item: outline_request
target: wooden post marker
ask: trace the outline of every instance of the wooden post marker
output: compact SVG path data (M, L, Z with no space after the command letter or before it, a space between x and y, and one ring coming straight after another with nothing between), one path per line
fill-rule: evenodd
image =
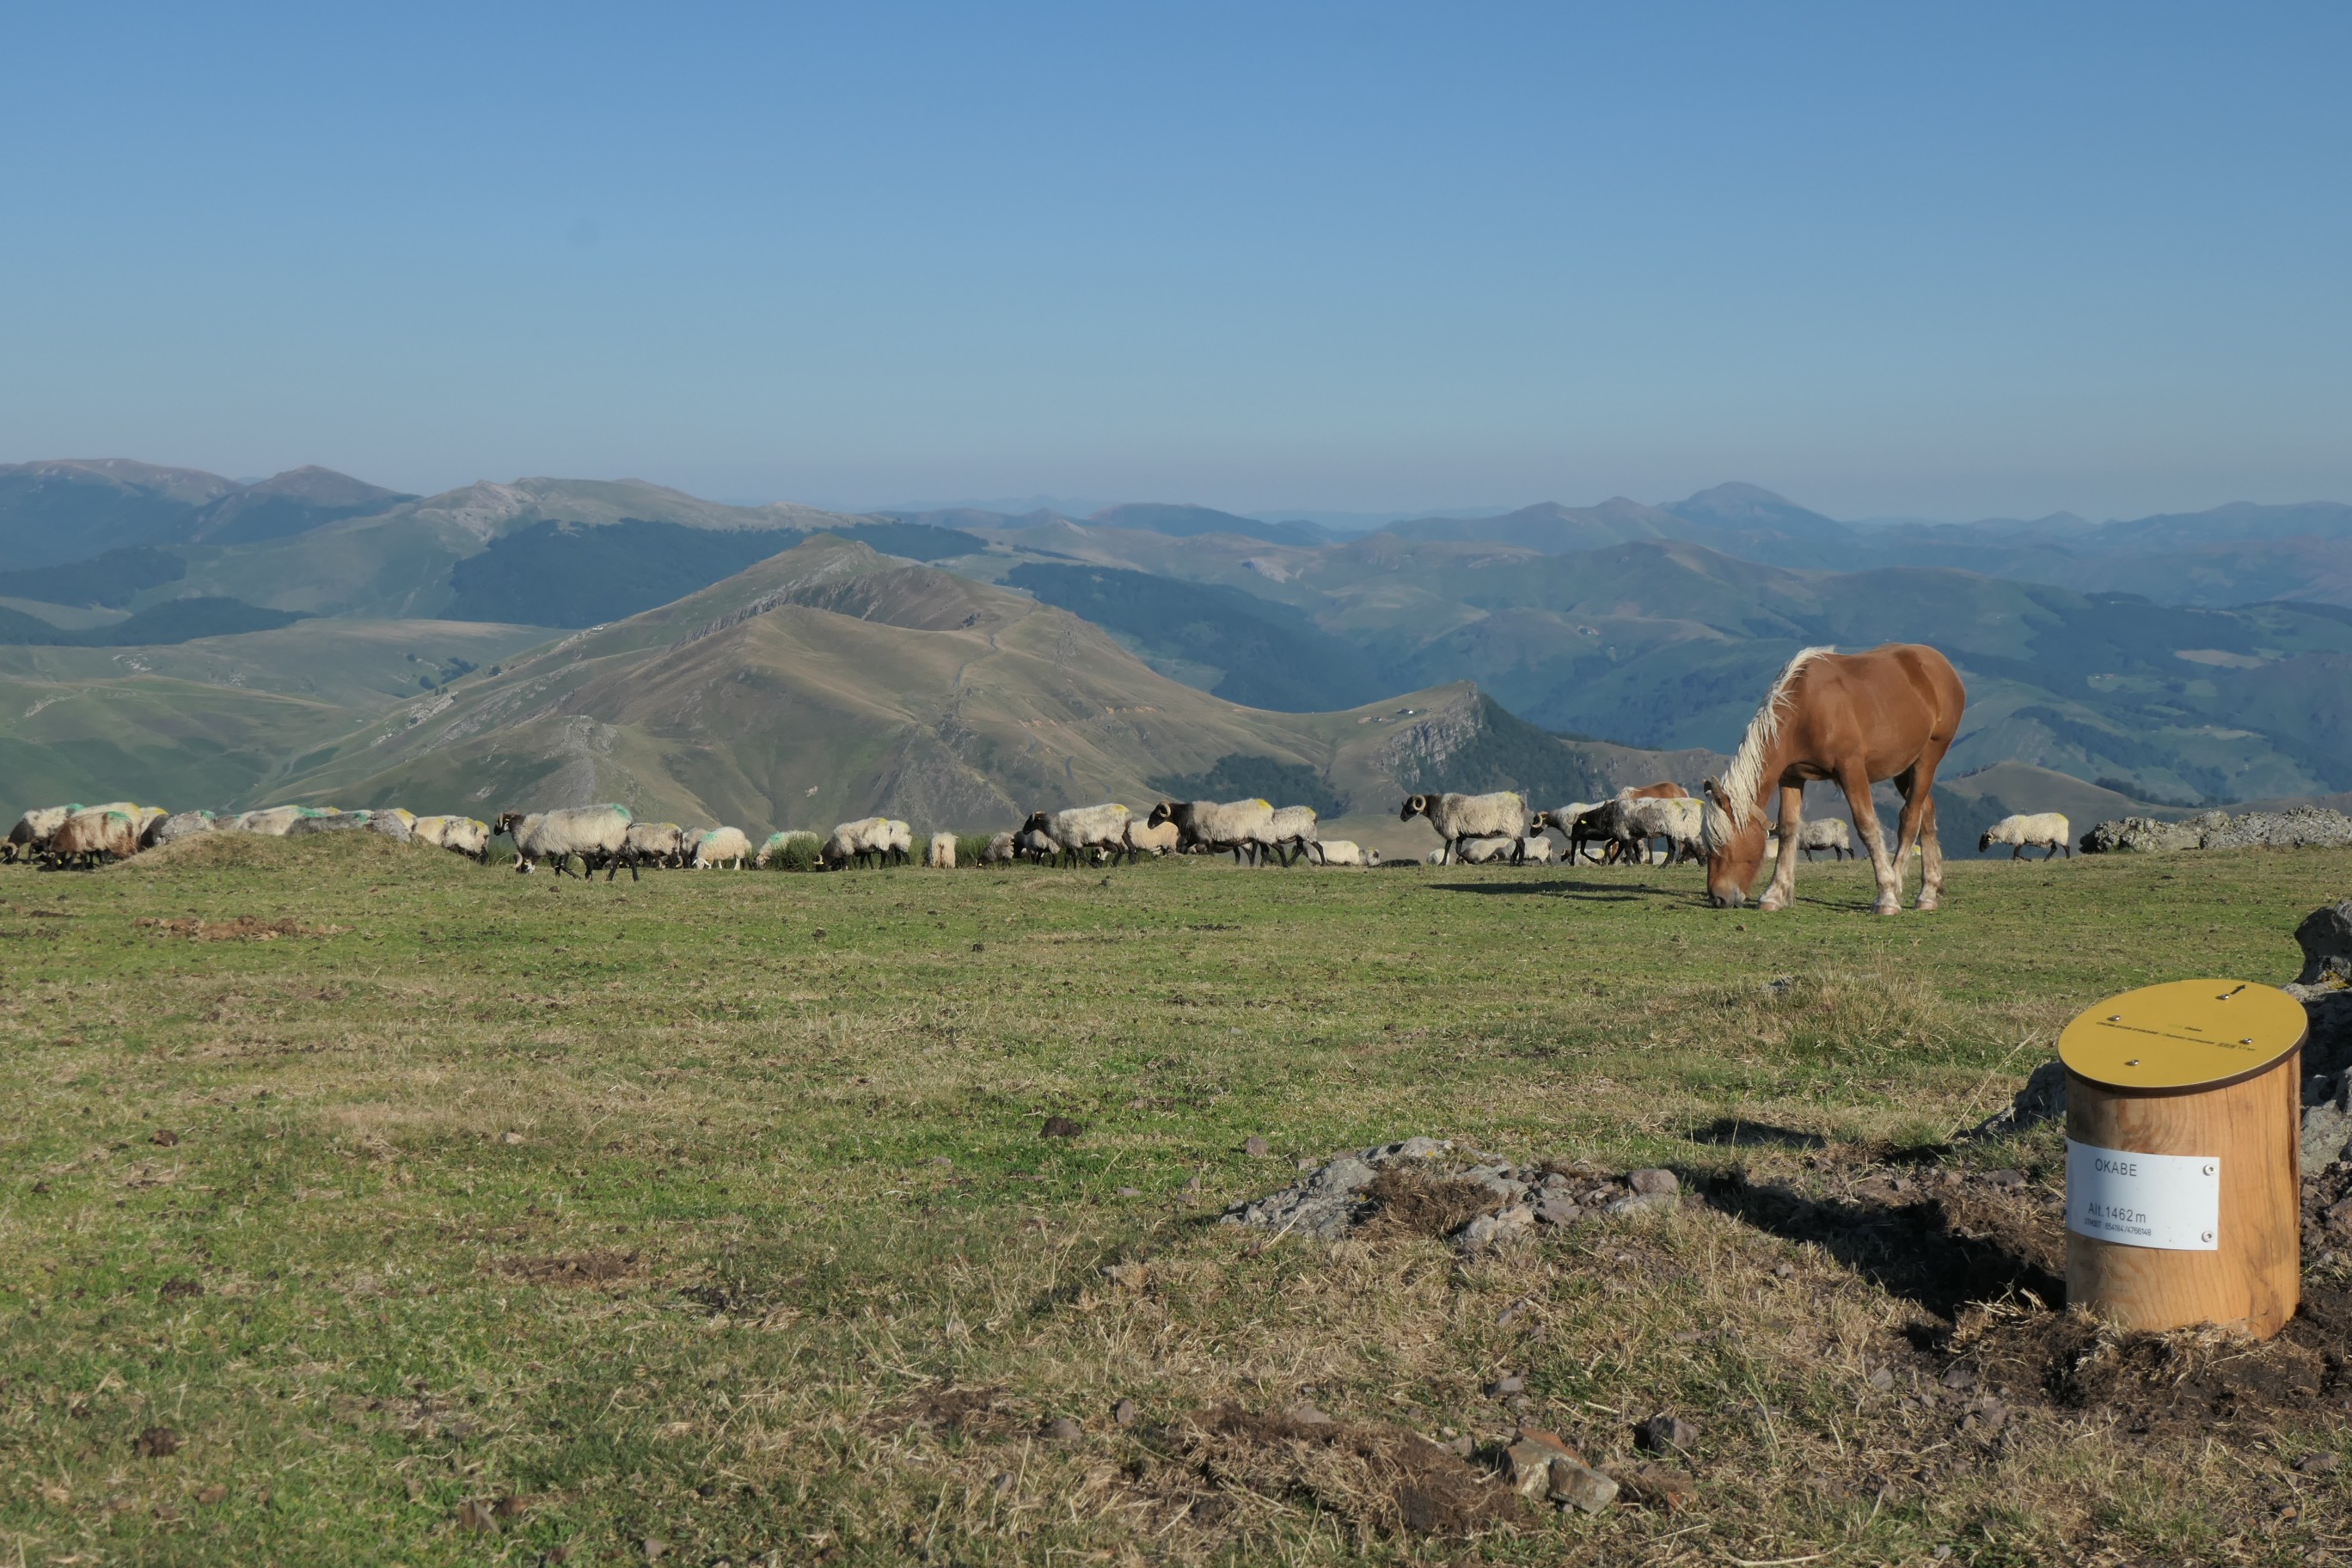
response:
M2275 1334L2299 1305L2299 1088L2305 1015L2301 1004L2274 987L2222 980L2191 980L2148 987L2109 998L2078 1016L2060 1036L2059 1055L2067 1071L2067 1300L2127 1329L2153 1331L2206 1322L2239 1328L2262 1340Z

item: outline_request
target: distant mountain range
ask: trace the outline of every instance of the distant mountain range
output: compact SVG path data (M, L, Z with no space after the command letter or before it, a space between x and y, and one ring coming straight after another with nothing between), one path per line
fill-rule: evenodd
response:
M1643 758L1713 756L1731 745L1771 672L1797 646L1918 639L1945 647L1970 682L1971 716L1947 774L1979 807L2034 783L2042 794L2181 809L2206 800L2298 797L2352 787L2352 507L2317 502L2094 523L2071 516L1951 524L1840 522L1753 486L1728 483L1672 503L1540 504L1494 516L1412 518L1354 538L1307 520L1270 522L1191 504L1129 503L1068 515L965 509L849 515L788 504L730 507L644 482L529 479L415 497L314 468L247 484L196 471L109 459L0 466L0 643L25 650L0 680L39 685L14 737L43 752L49 777L83 741L37 738L95 680L157 681L161 667L203 668L281 705L289 679L271 659L318 655L341 631L377 649L416 627L411 676L430 697L512 686L454 647L519 648L584 626L593 639L705 615L708 595L785 596L755 617L766 640L816 609L793 575L826 551L833 574L866 580L920 569L928 595L994 595L972 626L1087 627L1096 662L1118 654L1119 695L1083 686L1068 711L1131 708L1139 670L1161 711L1188 711L1195 740L1165 724L1094 775L1130 790L1156 779L1242 778L1254 766L1310 767L1344 795L1331 719L1447 700L1490 738L1525 731L1496 778L1575 756L1545 787L1587 776L1599 735ZM530 734L642 731L646 799L780 810L783 763L747 761L760 724L792 723L803 799L1001 805L1083 781L1076 752L1058 787L1010 763L1017 736L974 722L986 755L958 751L919 659L858 719L810 726L730 688L695 700L753 704L702 733L629 706L635 690L681 701L698 666L665 655L529 721ZM467 718L375 733L383 700L346 686L343 718L316 733L369 736L278 757L260 744L205 776L246 778L245 790L342 789L439 777L415 747ZM498 789L554 788L582 754L486 721ZM999 647L1013 729L1034 724L1069 655L1023 660ZM784 638L743 682L782 691L828 656ZM677 759L697 745L726 752L725 784ZM923 624L926 660L957 641ZM1044 604L1068 615L1044 622L1007 607ZM252 731L294 735L309 723L270 721ZM476 622L488 643L437 629Z

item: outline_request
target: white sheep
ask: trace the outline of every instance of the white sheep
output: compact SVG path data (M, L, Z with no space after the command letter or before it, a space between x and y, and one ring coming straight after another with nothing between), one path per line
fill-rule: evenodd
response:
M1017 858L1016 834L1010 829L992 834L982 858L984 864L994 865L1009 863Z
M827 868L837 868L854 863L902 864L911 862L912 829L902 821L876 816L836 825L819 853Z
M1319 838L1318 813L1311 807L1301 805L1276 807L1268 821L1265 844L1286 865L1294 864L1298 858L1315 858Z
M128 811L102 806L76 811L52 835L46 859L52 868L73 866L89 869L109 860L126 859L138 853L142 825L133 805Z
M1164 822L1154 826L1144 820L1130 816L1127 825L1127 845L1131 857L1149 854L1156 858L1175 854L1181 847L1181 832L1173 822Z
M701 833L694 837L691 866L695 870L711 868L732 862L731 868L740 871L754 852L747 836L738 828L723 826Z
M932 868L954 869L957 863L957 836L952 832L941 831L931 834L927 849L926 864Z
M1024 825L1024 831L1045 833L1056 847L1056 858L1075 862L1100 851L1114 859L1131 855L1125 832L1130 815L1129 807L1118 803L1104 804L1033 814Z
M56 832L71 815L85 808L80 803L28 811L12 828L0 857L9 863L36 858L47 850Z
M2054 857L2062 848L2071 860L2074 851L2069 819L2060 812L2010 816L1992 825L1979 838L1980 854L2000 844L2012 846L2012 859L2021 858L2025 847L2045 847L2044 860Z
M674 822L647 823L632 821L625 835L625 846L645 865L677 867L684 864L690 847L688 837L685 829Z
M1485 864L1498 861L1516 861L1522 839L1505 836L1484 836L1457 838L1451 847L1454 864Z
M1828 850L1836 860L1855 857L1848 822L1836 816L1801 821L1797 847L1810 862L1816 851ZM1777 824L1767 826L1767 858L1776 857L1778 851L1779 829Z
M1554 859L1554 847L1551 838L1538 832L1522 837L1519 843L1519 861L1523 864L1551 864Z
M1173 822L1179 830L1181 848L1209 853L1232 852L1238 865L1246 854L1253 864L1258 863L1260 847L1272 840L1274 808L1263 798L1226 803L1162 801L1154 806L1148 822L1152 827Z
M562 809L541 814L504 813L497 819L494 833L511 837L517 849L516 870L527 872L545 858L560 877L569 874L568 858L579 855L589 876L602 866L612 881L624 863L632 870L633 881L639 879L638 858L626 846L626 831L634 819L626 807L616 804Z
M1342 839L1319 841L1318 847L1318 863L1324 866L1345 866L1362 867L1376 863L1353 841Z
M488 851L489 826L480 820L457 815L435 815L416 818L412 831L415 841L458 854L486 864Z
M1407 822L1416 816L1425 816L1438 832L1448 854L1454 854L1462 839L1498 837L1511 841L1509 847L1516 852L1517 841L1527 834L1529 818L1524 799L1517 792L1504 791L1473 796L1455 794L1434 795L1416 794L1405 800L1399 817Z

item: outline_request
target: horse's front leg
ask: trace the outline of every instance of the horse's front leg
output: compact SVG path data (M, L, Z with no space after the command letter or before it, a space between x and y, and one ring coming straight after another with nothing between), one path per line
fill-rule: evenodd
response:
M1900 911L1901 864L1889 855L1871 794L1865 767L1855 762L1839 769L1838 783L1845 795L1853 823L1871 860L1878 891L1873 912L1883 915L1893 915Z
M1797 842L1801 835L1802 787L1783 785L1780 790L1779 847L1770 881L1758 906L1760 912L1786 909L1793 900L1793 887L1799 853Z

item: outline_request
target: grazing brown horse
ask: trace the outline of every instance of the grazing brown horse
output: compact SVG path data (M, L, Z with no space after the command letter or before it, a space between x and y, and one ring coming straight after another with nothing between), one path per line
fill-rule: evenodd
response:
M1943 869L1931 789L1937 769L1957 734L1967 697L1962 682L1944 655L1922 645L1889 644L1861 654L1841 655L1828 648L1801 649L1784 668L1750 723L1721 785L1708 779L1705 837L1710 900L1718 908L1740 907L1764 855L1766 794L1777 786L1780 792L1780 849L1772 879L1758 907L1765 911L1785 908L1792 899L1803 786L1808 780L1831 780L1842 787L1875 873L1879 892L1874 912L1892 915L1900 910L1903 859L1916 841L1922 848L1923 882L1916 907L1929 911L1939 903ZM1887 853L1871 796L1872 783L1892 779L1904 798L1896 850Z

